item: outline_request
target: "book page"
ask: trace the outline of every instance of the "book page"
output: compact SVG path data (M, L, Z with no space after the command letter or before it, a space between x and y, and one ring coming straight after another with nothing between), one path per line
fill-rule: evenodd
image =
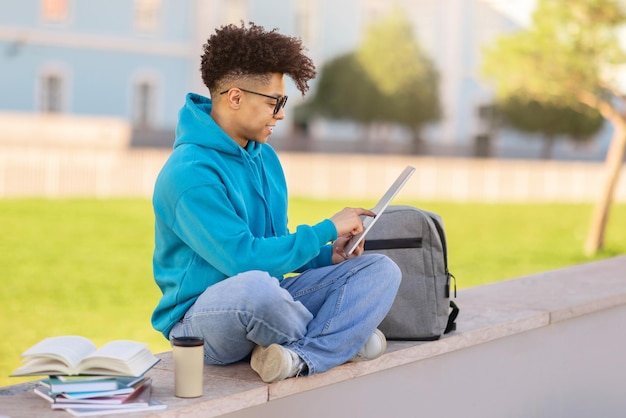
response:
M86 356L92 353L96 350L95 344L85 337L77 336L60 336L47 338L36 344L24 352L21 357L28 360L34 357L47 357L57 359L72 367L76 365Z
M147 347L147 344L134 341L122 340L116 340L118 341L113 341L106 344L99 349L89 355L88 358L110 358L119 359L127 362Z
M151 395L151 385L149 382L148 384L139 388L132 394L122 401L113 403L109 402L105 404L102 402L102 398L98 399L68 400L60 400L63 398L57 398L57 402L52 405L52 409L82 408L89 409L129 409L140 407L148 407Z
M132 376L138 376L142 374L156 363L159 359L153 355L147 347L147 344L134 341L123 340L119 340L108 343L84 359L79 366L81 373L88 374L112 374Z
M153 398L149 399L149 406L141 406L132 408L112 409L108 409L105 407L102 409L71 408L64 409L69 413L74 416L98 416L114 414L122 414L132 412L154 411L166 409L168 406L164 404Z

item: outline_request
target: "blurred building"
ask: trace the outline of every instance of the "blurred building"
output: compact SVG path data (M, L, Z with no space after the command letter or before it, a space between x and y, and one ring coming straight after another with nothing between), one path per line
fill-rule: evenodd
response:
M493 150L495 134L489 120L489 107L493 96L488 84L479 75L481 48L499 35L519 28L527 20L516 15L510 6L513 1L493 0L340 0L0 0L0 112L6 111L118 117L128 121L133 127L133 144L137 146L171 146L178 111L188 90L208 95L198 72L202 45L215 28L223 24L253 21L268 28L279 28L282 33L301 37L319 69L327 60L356 49L369 25L395 5L400 5L414 24L418 41L434 61L441 77L440 91L444 118L425 132L425 138L435 154L536 157L541 144L514 132L498 132L497 151ZM275 132L272 140L278 148L339 149L341 144L349 150L359 150L360 131L355 124L318 121L310 128L310 137L298 139L287 111L287 119ZM598 159L604 155L606 141L593 142L584 150L568 149L566 144L555 152L555 157ZM388 150L402 150L404 138L401 132L389 132L385 144ZM288 84L289 108L303 101L295 86Z

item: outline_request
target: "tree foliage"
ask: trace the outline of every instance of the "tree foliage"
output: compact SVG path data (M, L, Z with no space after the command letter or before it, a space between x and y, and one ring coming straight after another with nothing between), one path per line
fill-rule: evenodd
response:
M349 120L365 124L378 123L398 124L411 130L414 140L418 142L422 127L428 123L438 120L441 115L438 93L438 74L433 64L420 49L416 41L410 22L398 11L394 12L369 28L363 42L356 51L338 57L328 62L323 66L313 99L301 110L299 114L319 115L338 120Z
M384 98L374 82L369 78L356 58L354 53L349 53L336 58L326 63L322 69L320 78L317 84L314 98L309 104L309 108L315 113L332 119L343 120L350 120L363 123L375 122L382 119L379 110L379 105Z
M620 88L616 75L616 66L624 62L624 53L620 45L618 32L626 21L626 16L618 0L538 0L531 28L502 37L492 46L486 49L483 64L484 73L495 81L497 95L501 101L514 96L526 102L534 101L543 104L582 109L584 105L594 108L612 125L614 132L606 159L606 178L593 214L585 249L588 254L592 254L602 247L608 214L623 161L626 148L626 99Z
M604 89L615 83L608 71L612 65L623 62L624 58L616 32L618 28L624 21L624 15L619 4L613 0L539 0L533 18L533 26L528 30L499 38L495 45L486 49L483 69L486 74L497 82L497 92L500 97L516 96L548 103L576 106L582 101L580 95L593 95L605 99Z
M370 27L366 34L363 42L356 54L358 60L368 75L376 84L382 93L386 95L402 94L404 90L412 85L416 81L427 77L429 63L415 40L415 36L410 22L404 18L400 9L394 8L392 12Z
M552 150L556 136L565 135L580 142L589 140L591 136L599 131L603 125L604 120L597 110L585 105L573 107L544 103L534 100L524 100L514 96L497 104L497 110L501 123L523 132L541 134L544 142L542 158L547 159L551 158Z

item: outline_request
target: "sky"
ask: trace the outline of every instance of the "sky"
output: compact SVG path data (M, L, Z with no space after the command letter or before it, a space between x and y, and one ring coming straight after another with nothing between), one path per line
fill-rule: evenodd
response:
M497 9L509 16L518 23L524 26L529 26L531 21L531 16L536 4L536 0L483 0L487 3L490 3Z

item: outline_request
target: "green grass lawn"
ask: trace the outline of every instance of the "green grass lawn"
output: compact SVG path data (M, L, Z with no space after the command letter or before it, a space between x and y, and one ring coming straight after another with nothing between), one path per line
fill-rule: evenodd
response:
M5 336L0 340L0 386L17 383L26 379L9 378L8 374L19 365L19 353L47 336L77 334L91 338L98 346L112 339L131 339L147 342L154 353L170 349L167 341L150 326L150 314L160 295L151 277L151 256L153 245L153 221L150 202L144 199L80 200L13 199L0 201L0 257L2 288L0 295L0 315ZM419 206L440 214L444 221L449 243L449 265L459 288L468 287L589 261L581 252L590 217L591 204L486 204L428 203L420 202ZM291 225L316 222L348 205L371 207L374 201L347 202L292 199L290 210ZM626 205L615 205L611 213L604 251L595 258L602 258L626 253Z

